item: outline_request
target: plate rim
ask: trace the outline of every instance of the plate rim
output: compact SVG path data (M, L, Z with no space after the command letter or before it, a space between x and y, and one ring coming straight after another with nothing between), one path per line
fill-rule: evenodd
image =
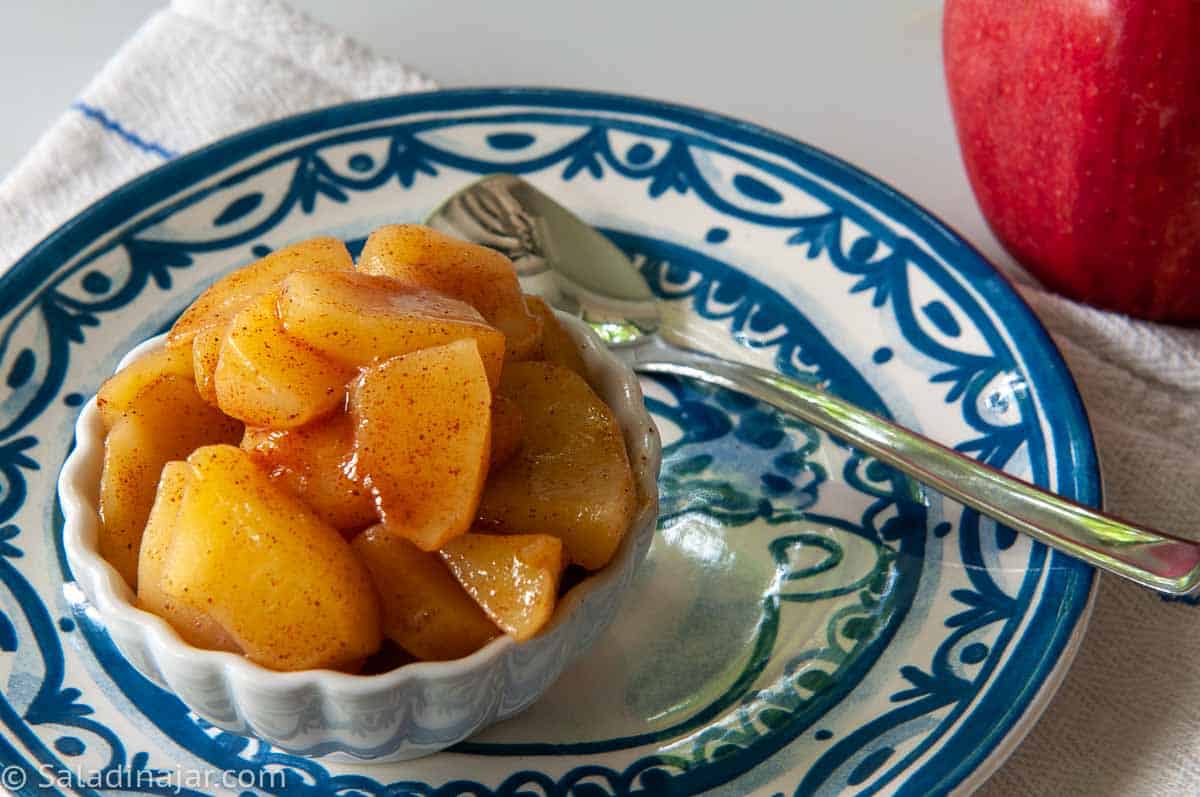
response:
M953 795L964 797L972 794L984 785L1011 757L1023 744L1053 701L1071 669L1088 630L1097 600L1099 585L1103 575L1093 570L1094 575L1085 606L1077 622L1076 628L1068 638L1057 661L1020 718L985 758L953 788Z
M49 233L14 262L0 278L0 316L51 278L57 269L38 270L38 263L63 248L77 253L88 243L104 241L137 210L169 198L180 189L241 161L249 154L308 134L416 113L525 104L552 108L571 107L646 114L691 126L718 138L763 149L811 173L813 164L795 163L799 151L830 168L841 179L836 182L864 204L893 218L915 218L931 245L940 244L939 254L983 296L993 311L1012 309L1027 322L1024 333L1050 355L1036 364L1039 375L1060 387L1051 395L1068 417L1067 451L1075 465L1066 482L1057 486L1088 505L1103 506L1103 488L1092 424L1076 384L1057 345L1012 280L957 231L906 194L862 168L810 143L752 122L688 105L630 94L547 87L502 87L447 89L386 96L337 104L288 116L234 133L155 167L100 196ZM1062 639L1051 667L1038 666L1039 686L1000 738L965 771L949 772L939 787L955 793L970 793L992 775L1017 748L1042 715L1070 670L1088 625L1100 581L1095 570L1052 550L1046 567L1080 567L1080 577L1088 583L1086 597L1075 610L1074 628Z

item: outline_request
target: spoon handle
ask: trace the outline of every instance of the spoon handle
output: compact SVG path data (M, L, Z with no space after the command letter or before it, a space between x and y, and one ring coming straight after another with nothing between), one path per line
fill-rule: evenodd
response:
M1092 565L1161 592L1176 595L1187 594L1200 585L1200 544L1142 527L1102 513L1005 474L803 382L770 371L681 348L654 337L650 342L619 350L636 372L686 377L740 392L768 403L842 439L935 490L1003 524Z

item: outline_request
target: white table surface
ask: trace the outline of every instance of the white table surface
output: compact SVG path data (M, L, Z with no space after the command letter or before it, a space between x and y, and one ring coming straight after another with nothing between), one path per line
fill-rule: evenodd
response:
M553 0L508 0L504 2L450 2L435 0L291 0L292 4L385 53L401 57L447 87L489 85L553 85L623 92L689 104L750 120L827 149L884 179L934 212L999 263L1008 261L976 210L962 167L947 105L940 58L940 0L739 0L735 3L633 0L576 3ZM105 61L162 2L151 0L0 0L0 103L5 109L0 126L0 174L6 173L79 92Z

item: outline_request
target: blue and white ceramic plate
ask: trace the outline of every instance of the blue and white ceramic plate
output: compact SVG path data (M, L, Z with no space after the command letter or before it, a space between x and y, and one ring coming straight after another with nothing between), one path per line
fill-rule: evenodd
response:
M438 201L484 172L518 172L601 228L633 256L679 322L711 349L785 371L813 374L833 391L980 458L1090 504L1100 499L1096 462L1083 409L1058 352L1008 284L968 246L906 199L849 166L792 140L711 114L640 100L570 91L446 91L349 105L262 127L171 163L108 196L38 246L0 281L0 686L0 755L5 785L111 793L226 793L470 795L863 794L924 795L969 790L995 768L1026 732L1063 676L1083 631L1094 581L1092 570L947 501L824 435L734 394L669 380L644 383L665 443L660 531L613 630L531 710L445 753L403 764L366 766L297 758L206 725L123 661L75 588L62 554L54 487L78 408L131 346L161 330L214 277L291 241L325 233L358 242L379 223L421 219Z

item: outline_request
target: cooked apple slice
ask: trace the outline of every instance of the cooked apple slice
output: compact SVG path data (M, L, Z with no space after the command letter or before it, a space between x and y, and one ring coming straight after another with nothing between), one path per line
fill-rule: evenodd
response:
M591 571L601 568L610 560L630 524L636 504L636 491L621 431L610 410L579 375L562 366L544 362L525 362L506 365L498 394L516 402L524 417L523 444L511 461L491 473L481 501L479 514L481 526L493 532L520 533L533 529L561 537L571 561Z
M391 640L419 659L436 661L460 658L474 652L501 632L457 581L437 554L422 551L411 543L377 526L361 533L352 541L352 547L371 573L383 606L383 631Z
M509 398L497 394L492 396L492 434L491 438L490 467L496 467L506 462L514 456L522 444L523 424L523 417L519 406Z
M339 413L331 417L296 429L278 430L247 428L241 444L271 477L298 496L325 522L346 534L351 534L379 521L372 494L358 479L354 457L354 426L348 414Z
M159 475L167 458L160 453L152 430L137 418L119 420L105 439L105 453L100 484L99 511L101 522L98 538L98 549L101 556L110 563L132 588L137 587L137 558L143 532L152 507Z
M165 554L159 583L166 597L214 619L251 660L274 670L292 670L346 667L378 650L381 640L379 602L369 574L342 536L260 470L245 451L233 446L209 446L198 449L187 459L194 473L187 486Z
M278 286L285 276L297 270L348 271L353 269L353 261L343 242L326 237L307 240L285 247L225 276L210 286L189 306L168 332L168 346L186 346L200 330L213 326L224 326L255 297Z
M215 325L198 331L192 339L191 360L194 380L198 392L203 399L214 406L218 404L215 382L215 374L221 349L228 331L228 325Z
M401 535L426 551L436 550L452 538L466 532L473 521L488 468L491 422L491 391L475 339L467 339L403 355L363 371L351 388L350 407L355 426L358 473L373 492L384 523L390 532Z
M400 355L465 338L475 338L493 386L498 382L505 351L504 334L489 324L471 305L424 288L416 288L389 278L356 273L296 272L284 281L279 304L280 315L287 333L346 366L359 367Z
M137 594L139 606L165 619L186 642L198 647L235 652L240 652L238 645L215 620L204 611L197 610L170 597L162 589L162 576L166 562L165 557L179 528L177 522L186 489L195 474L191 465L183 461L171 461L164 466L154 502L141 544L138 562Z
M105 453L100 485L99 507L102 523L98 541L100 554L136 589L138 553L163 466L169 461L184 458L196 447L209 444L234 442L242 436L241 424L204 402L199 396L189 376L166 375L158 378L138 391L133 407L118 419L105 439Z
M162 348L139 357L105 381L99 389L97 396L97 406L106 429L111 429L120 418L130 413L136 407L138 394L159 380L168 377L184 377L190 379L192 374L190 353L185 350Z
M542 321L541 351L540 355L530 359L539 359L567 367L587 380L589 375L578 345L567 333L550 307L539 296L525 295L524 300L528 309Z
M288 336L285 332L276 310L279 293L277 289L260 294L233 317L221 349L213 378L218 404L225 413L255 427L294 428L314 421L331 413L344 404L346 384L352 375L352 371L332 361L309 346Z
M507 257L492 249L457 239L426 226L406 224L383 226L370 235L360 255L357 267L360 272L393 277L407 284L433 289L471 304L506 336L507 359L520 360L536 355L541 338L541 320L526 309L513 265Z
M559 581L565 565L562 542L558 538L543 534L498 535L470 533L451 540L441 551L441 556L455 577L493 622L519 641L527 640L539 631L552 616L556 602Z

